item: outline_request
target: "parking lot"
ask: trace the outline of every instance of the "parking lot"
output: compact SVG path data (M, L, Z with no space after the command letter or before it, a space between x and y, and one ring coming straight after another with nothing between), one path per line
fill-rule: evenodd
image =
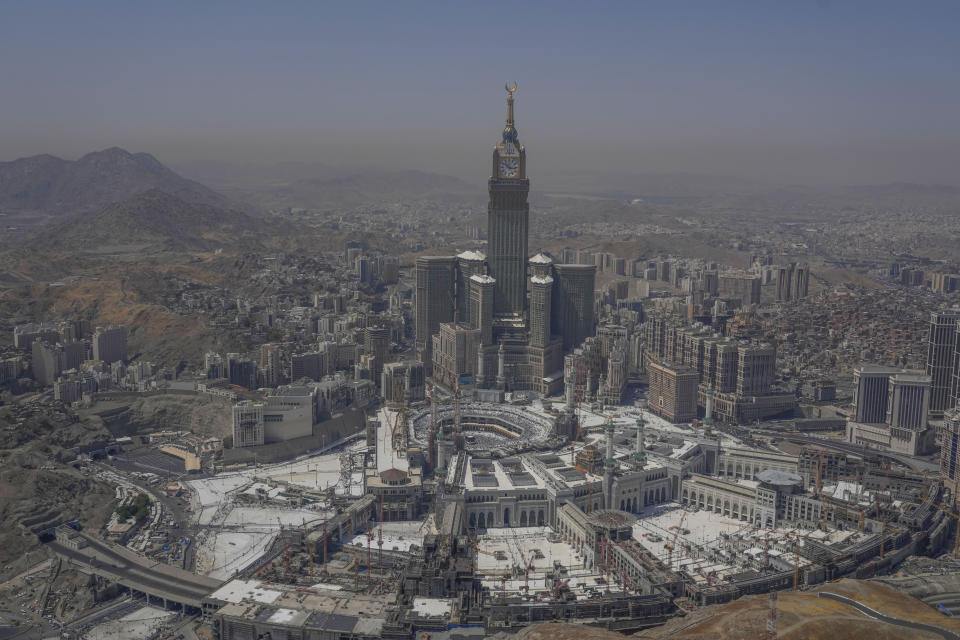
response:
M135 472L149 472L161 475L177 476L185 473L185 466L183 460L158 450L150 448L132 452L124 452L114 457L110 464L121 470Z

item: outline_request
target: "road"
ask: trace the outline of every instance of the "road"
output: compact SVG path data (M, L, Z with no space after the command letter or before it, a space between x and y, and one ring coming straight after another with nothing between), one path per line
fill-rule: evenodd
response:
M134 485L145 492L155 501L162 505L166 514L169 514L178 525L178 528L162 527L172 538L171 544L183 538L189 539L191 543L182 556L181 567L188 571L193 571L195 567L195 560L196 546L193 542L198 530L186 511L189 501L181 497L171 497L166 494L162 486L166 481L182 481L186 473L172 476L168 474L164 482L159 485L151 485L146 481L140 478L130 476L122 469L105 464L100 464L102 468L116 474L122 475L124 481Z
M69 549L56 541L49 543L50 548L62 557L76 564L84 565L97 574L126 586L177 602L199 607L203 598L221 585L221 581L190 573L166 564L151 561L124 548L111 545L89 535L81 534L88 542L88 546L78 550ZM96 566L91 566L91 555L96 557Z
M825 448L838 450L847 453L858 455L863 455L865 450L862 446L838 440L819 438L790 433L780 433L768 432L764 434L787 439L800 444L806 444L820 446ZM939 464L910 456L868 448L867 453L889 458L902 464L915 471L939 472Z
M855 608L869 617L891 625L899 626L917 630L926 631L938 635L946 640L960 640L960 635L936 626L923 623L913 622L900 619L885 615L858 602L847 597L832 593L826 592L819 592L818 596L841 602Z

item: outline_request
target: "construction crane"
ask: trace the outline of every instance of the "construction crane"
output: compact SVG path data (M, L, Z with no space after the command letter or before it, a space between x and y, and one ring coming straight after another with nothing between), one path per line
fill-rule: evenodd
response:
M497 554L480 548L476 536L472 533L468 531L468 536L475 554L482 554L498 559L499 559ZM475 555L473 558L473 571L477 572L477 560Z
M553 596L555 600L559 600L562 592L564 588L568 587L570 580L569 578L562 582L558 582L553 588Z
M823 476L824 456L825 450L821 449L817 451L819 455L816 478L816 495L822 502L822 488Z
M429 382L429 389L428 396L430 399L431 411L430 426L428 444L428 457L431 470L436 468L437 462L437 436L438 430L437 426L436 403L436 390L433 383Z
M882 521L881 526L881 539L879 547L879 559L883 561L884 555L885 545L887 537L887 530L890 529L897 532L902 532L901 528L892 525L887 521Z
M456 451L460 451L462 446L462 441L459 437L460 433L460 390L459 381L456 381L454 389L454 410L453 427L454 449Z
M383 565L382 561L383 557L382 555L383 543L382 527L383 521L383 500L384 494L381 492L379 508L378 529L378 570L381 580L381 587L383 582Z
M618 574L624 587L624 589L628 591L633 590L633 585L619 566L613 565Z
M670 570L673 571L672 559L672 555L676 545L679 534L682 529L687 515L687 511L684 511L678 524L668 528L674 530L674 534L671 542L664 545L668 552L668 560L667 565Z
M699 570L700 575L707 581L707 586L712 586L714 580L716 576L716 570L714 569L708 572L705 569L701 568Z
M795 532L796 533L791 534L794 538L794 561L793 590L797 591L799 587L799 569L800 547L801 540L817 540L815 538Z
M321 574L326 577L327 573L327 518L325 513L323 523L323 531L322 544L323 548L322 559L322 565Z
M771 588L769 598L769 611L766 625L767 637L768 640L776 640L777 638L776 624L777 618L777 593L775 589Z
M524 588L527 593L529 593L529 577L530 571L535 568L534 561L535 556L535 552L531 552L530 557L526 564L524 568L525 574L525 584Z
M308 550L309 559L310 563L310 577L313 578L314 576L314 560L313 549L308 540L308 531L306 521L307 520L303 519L303 525L304 543Z

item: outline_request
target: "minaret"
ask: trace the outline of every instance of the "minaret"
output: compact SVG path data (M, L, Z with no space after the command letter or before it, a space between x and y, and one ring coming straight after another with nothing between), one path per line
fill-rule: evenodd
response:
M713 391L712 386L708 386L705 392L706 397L705 402L704 433L705 437L712 437L713 433L713 419L712 415L713 395Z
M498 366L496 384L498 390L505 390L505 350L503 341L501 341L498 352Z
M645 426L646 422L643 416L642 408L640 416L636 421L637 427L636 449L634 453L636 470L642 470L644 467L646 462L645 443Z
M565 395L566 409L568 413L572 413L575 409L576 397L575 380L576 374L571 368L567 374L565 384Z
M477 367L476 372L475 388L479 389L484 388L485 383L484 364L484 345L480 344L478 347Z
M614 472L616 464L614 457L614 435L615 427L611 418L604 427L606 435L606 455L604 461L604 507L608 509L613 509L613 497L612 493L613 487Z

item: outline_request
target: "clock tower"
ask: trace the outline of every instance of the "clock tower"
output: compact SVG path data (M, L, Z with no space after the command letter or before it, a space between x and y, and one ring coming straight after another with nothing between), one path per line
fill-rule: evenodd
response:
M526 311L526 278L528 251L529 206L527 201L529 189L529 182L526 172L526 151L519 142L514 120L514 93L517 88L516 83L512 89L507 85L507 116L501 139L494 147L492 173L488 183L488 248L487 255L490 275L496 280L494 292L494 316L503 323L515 326L524 322Z

